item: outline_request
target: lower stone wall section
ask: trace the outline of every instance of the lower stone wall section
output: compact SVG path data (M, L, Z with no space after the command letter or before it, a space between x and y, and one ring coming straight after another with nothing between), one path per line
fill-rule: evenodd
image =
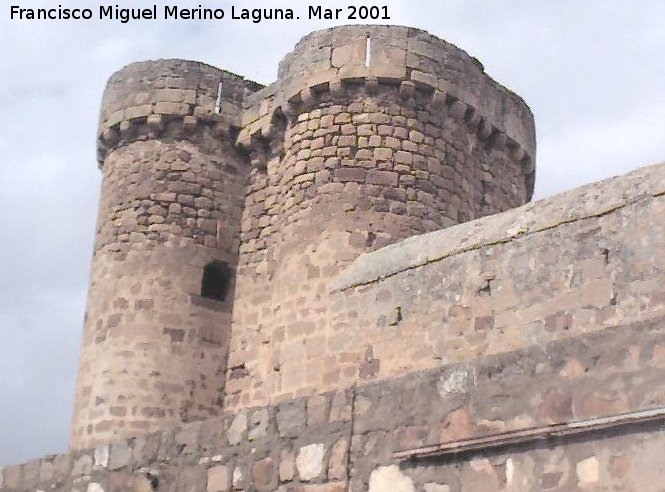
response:
M274 407L258 408L230 416L189 424L166 431L153 433L80 452L51 456L24 464L5 468L0 475L0 491L57 490L97 492L106 491L200 491L219 492L235 490L258 491L289 490L317 490L321 492L335 492L345 490L351 426L351 392L341 392L312 398L295 400ZM288 489L278 488L280 484L288 484Z
M90 492L128 491L279 492L417 492L569 490L661 491L665 472L665 457L660 451L665 443L665 316L643 322L615 327L514 352L483 357L472 363L454 364L386 381L286 402L158 432L80 452L51 456L21 465L6 467L0 471L0 492L47 490ZM564 424L583 430L563 437L541 432L518 442L501 441L506 434ZM425 446L468 443L481 437L488 444L461 452L418 452ZM627 423L628 416L651 408L653 418ZM592 424L608 416L619 420L602 428Z
M599 435L576 439L531 442L526 445L509 447L490 453L479 453L457 457L453 460L442 458L432 458L396 465L381 466L372 471L369 481L369 491L411 492L420 491L428 492L557 491L662 491L664 458L661 451L665 441L665 434L660 423L640 426L625 434L623 430L617 430Z
M418 373L393 381L357 388L355 401L350 491L423 491L428 492L524 490L661 490L665 471L665 457L653 455L654 449L664 444L663 420L665 401L665 385L662 380L665 367L665 318L612 328L601 332L548 343L543 346L482 358L472 364L457 364ZM612 416L624 419L635 412L646 409L661 409L660 417L651 421L621 425L619 420L611 427L599 428L597 419ZM478 449L464 452L430 452L409 460L408 452L436 445L463 444L485 438L486 444ZM587 429L568 436L556 437L546 430L562 423L572 423L572 428ZM508 434L527 431L546 429L515 444L503 438ZM402 488L386 488L384 478L393 483L404 483Z

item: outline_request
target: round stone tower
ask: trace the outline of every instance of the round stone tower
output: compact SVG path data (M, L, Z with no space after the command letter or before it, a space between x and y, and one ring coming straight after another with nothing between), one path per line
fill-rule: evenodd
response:
M395 26L345 26L308 34L280 64L278 82L249 97L238 142L248 150L253 164L243 219L233 332L226 389L228 408L248 406L348 386L373 373L371 349L353 346L354 330L344 331L345 320L335 319L329 285L336 274L356 256L411 236L442 228L525 204L531 197L534 181L535 134L532 113L521 99L486 75L481 64L462 50L421 30Z
M248 170L247 160L233 145L239 127L244 95L258 87L232 74L192 61L160 60L129 65L110 78L104 95L99 127L98 160L103 176L101 199L81 353L71 445L74 449L148 431L163 425L206 418L219 414L222 407L245 180Z

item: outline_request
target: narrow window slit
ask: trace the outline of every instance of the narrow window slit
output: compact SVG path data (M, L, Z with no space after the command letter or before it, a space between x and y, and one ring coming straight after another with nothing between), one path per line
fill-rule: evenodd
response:
M214 260L206 265L204 268L201 286L201 295L202 297L218 301L225 301L230 285L231 272L227 264L218 260Z
M217 98L215 106L215 112L216 114L220 114L221 112L222 98L222 91L223 85L221 79L218 85L218 87Z
M370 67L371 51L371 39L369 34L367 34L366 39L366 44L365 63L365 67L368 68Z

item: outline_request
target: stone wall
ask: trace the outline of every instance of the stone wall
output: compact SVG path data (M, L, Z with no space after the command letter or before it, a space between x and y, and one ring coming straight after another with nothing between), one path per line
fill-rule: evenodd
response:
M453 364L388 381L367 384L344 391L331 392L178 427L69 454L52 456L0 470L0 491L9 492L33 490L122 491L195 491L402 492L628 490L661 491L665 459L659 451L665 442L662 426L665 419L665 316L644 322L616 327L501 355L485 356L471 363ZM482 437L482 446L472 444ZM561 422L569 432L561 432Z
M532 193L534 140L533 119L525 103L485 75L480 65L461 50L419 30L390 26L348 26L317 32L307 37L282 61L278 82L247 97L238 141L248 149L253 164L243 220L226 401L227 408L241 408L347 386L359 378L354 367L341 375L339 357L349 366L357 361L357 354L347 354L341 344L329 342L338 330L334 323L334 299L329 297L329 284L339 271L357 256L414 235L432 231L524 204ZM371 54L366 67L366 46Z
M665 209L665 165L661 164L586 186L497 215L406 240L360 258L340 275L333 287L339 293L331 298L331 332L341 345L338 369L343 373L353 366L356 374L365 373L366 377L382 378L452 362L472 361L481 355L506 352L601 330L609 326L648 320L665 310L664 259L655 252L665 249L665 230L658 219Z

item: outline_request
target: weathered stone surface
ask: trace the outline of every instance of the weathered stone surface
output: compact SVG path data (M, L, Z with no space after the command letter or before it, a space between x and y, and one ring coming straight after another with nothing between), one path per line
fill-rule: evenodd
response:
M110 449L109 460L109 470L115 470L127 466L130 462L132 452L128 442L119 442L111 445Z
M441 435L440 441L442 442L458 441L469 437L473 434L472 427L472 418L468 408L461 408L452 412L447 416L442 424Z
M294 479L295 473L295 452L289 449L285 450L282 450L280 459L279 470L279 477L280 481L290 481Z
M450 487L447 485L438 484L434 483L428 483L424 485L424 492L450 492Z
M246 470L242 467L235 467L233 472L232 479L233 490L242 490L246 482L247 478L247 474Z
M247 429L248 424L247 415L243 412L236 415L231 422L227 434L229 445L235 445L239 444L244 441L245 437L245 433Z
M94 466L103 468L108 466L109 460L109 445L100 446L95 448L94 455Z
M348 466L347 453L348 443L346 439L341 439L333 445L330 455L328 467L328 473L327 475L329 479L347 479L347 464Z
M207 492L228 492L230 485L230 476L228 467L223 465L217 465L208 469L207 474Z
M267 409L262 409L256 411L251 414L251 428L248 434L248 439L251 441L267 436L267 428L269 424L269 415Z
M74 460L72 471L72 476L77 477L75 476L87 475L91 473L92 469L93 461L90 455L84 454Z
M324 470L324 458L326 449L324 444L310 444L299 449L296 459L296 466L300 479L304 481L309 481L317 478L321 476Z
M578 483L582 486L598 482L599 478L599 465L598 460L594 455L577 463L576 468Z
M175 444L182 448L181 452L184 454L195 453L198 449L200 430L200 423L193 423L184 427L177 432L174 437Z
M327 395L316 395L307 400L307 425L310 426L327 422L330 401Z
M305 400L294 400L279 406L277 410L276 417L278 430L281 436L296 436L298 432L306 422L306 404Z
M256 486L258 490L273 490L277 483L277 467L273 460L269 457L267 457L254 463L252 467L252 477L254 485Z
M180 469L176 484L176 490L184 492L198 492L206 489L207 475L205 468L195 465L193 466L186 466Z
M377 467L371 474L369 481L369 492L415 492L415 487L411 478L402 473L398 466L394 465Z
M351 417L352 407L349 393L343 391L339 391L333 394L330 413L330 421L333 422L350 420Z

